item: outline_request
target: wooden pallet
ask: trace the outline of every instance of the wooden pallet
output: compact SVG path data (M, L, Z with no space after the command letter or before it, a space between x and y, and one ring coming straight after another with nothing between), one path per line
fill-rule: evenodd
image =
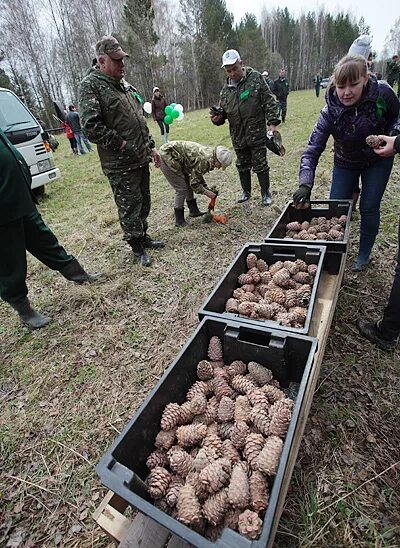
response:
M304 396L304 402L299 417L296 432L288 459L286 470L281 489L281 495L278 502L267 548L272 548L281 514L307 420L320 371L327 342L344 273L346 258L344 253L338 275L330 275L324 271L321 275L309 335L318 339L318 347L306 392ZM166 529L147 516L139 513L132 520L123 515L129 504L119 496L109 491L93 515L96 522L103 530L119 544L119 548L189 548L189 544L172 534Z

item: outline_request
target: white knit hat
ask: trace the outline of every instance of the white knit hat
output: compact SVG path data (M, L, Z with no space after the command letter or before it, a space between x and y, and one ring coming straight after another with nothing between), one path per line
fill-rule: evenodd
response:
M221 164L221 169L224 170L232 163L232 155L231 151L227 149L227 148L220 145L218 145L215 150L216 157L217 159Z
M158 87L154 87L153 89L153 93L156 93L154 92L158 90L159 91L160 91Z
M364 34L355 39L349 49L348 54L351 55L359 55L367 59L369 55L371 49L371 45L372 39L369 35Z

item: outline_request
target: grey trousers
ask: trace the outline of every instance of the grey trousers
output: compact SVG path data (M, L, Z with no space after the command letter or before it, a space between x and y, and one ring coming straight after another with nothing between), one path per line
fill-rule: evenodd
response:
M192 189L183 176L178 174L171 170L167 164L161 159L161 163L160 168L165 177L172 187L174 188L175 192L174 208L179 209L184 208L185 199L187 200L191 200L195 197Z

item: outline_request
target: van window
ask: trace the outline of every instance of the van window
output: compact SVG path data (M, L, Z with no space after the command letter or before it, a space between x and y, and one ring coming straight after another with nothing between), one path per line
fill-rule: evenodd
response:
M39 127L37 122L25 107L22 102L17 99L13 94L7 91L0 91L0 127L4 132L22 130L35 127L35 128Z

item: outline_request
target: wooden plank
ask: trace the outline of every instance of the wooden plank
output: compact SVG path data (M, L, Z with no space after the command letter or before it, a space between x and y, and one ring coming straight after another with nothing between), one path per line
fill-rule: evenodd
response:
M156 548L165 546L167 540L171 532L141 513L138 513L132 522L130 527L121 543L120 542L119 548Z
M314 365L312 369L302 408L300 414L296 431L293 441L291 451L288 458L284 479L282 483L281 494L277 506L271 531L270 537L268 541L267 548L273 547L275 537L290 481L300 445L305 429L322 363L332 321L335 311L337 301L344 273L346 260L346 256L344 254L338 276L330 275L324 272L321 278L318 290L315 314L315 318L310 331L310 335L318 338L318 349L315 355Z
M167 548L189 548L191 545L186 542L178 537L174 535L173 534L169 542L168 543Z
M96 521L99 526L109 535L117 542L121 542L127 535L132 523L130 519L126 517L111 505L107 504L98 515Z

